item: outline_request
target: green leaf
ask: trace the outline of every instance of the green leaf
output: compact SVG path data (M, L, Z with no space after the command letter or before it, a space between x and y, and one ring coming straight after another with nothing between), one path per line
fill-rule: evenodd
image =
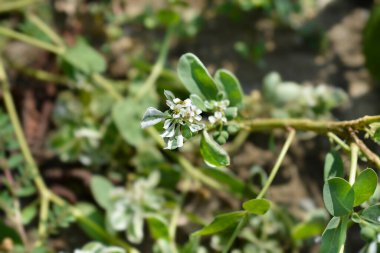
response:
M93 229L93 225L88 222L89 220L94 223L98 225L100 227L105 227L104 217L103 216L99 209L94 206L95 205L88 203L82 202L75 205L76 208L79 209L83 216L78 218L77 219L79 227L83 230L88 237L94 240L103 242L107 242L107 238L105 238L103 233L99 233L99 231Z
M93 196L98 204L105 209L107 209L110 205L110 198L109 196L110 192L113 188L113 186L111 182L106 178L102 176L101 176L96 175L91 177L90 186Z
M149 215L147 218L147 220L151 236L155 239L157 240L161 238L164 239L169 239L170 235L169 234L169 228L168 224L166 220L160 216L156 215Z
M243 209L249 212L250 213L258 215L262 215L266 213L270 208L270 203L268 200L264 199L252 199L243 203Z
M115 123L120 133L126 142L134 146L138 146L140 144L144 142L143 129L142 131L140 123L141 119L141 116L143 113L140 108L133 99L128 98L124 100L116 103L113 108L112 112L112 116Z
M345 179L335 177L327 180L324 185L323 190L323 198L326 208L332 216L341 216L346 215L350 213L353 207L354 201L354 192L349 183Z
M240 106L243 102L244 95L239 81L232 73L226 70L222 69L223 70L218 70L215 75L215 80L218 85L219 89L225 92L227 96L227 98L230 102L230 106Z
M33 202L27 206L23 209L22 210L21 214L22 218L22 222L24 225L28 225L33 219L36 216L37 212L36 202Z
M324 181L328 180L329 178L336 177L343 177L344 175L344 168L343 163L339 154L335 151L330 151L332 152L327 153L325 158L324 169Z
M224 167L229 165L230 163L230 159L226 151L214 141L210 135L204 129L202 136L200 146L200 151L207 165L211 167Z
M319 235L322 233L326 225L327 224L322 222L311 220L313 221L309 221L296 225L292 230L292 235L293 239L298 240L302 240Z
M180 57L177 71L180 79L184 85L191 94L197 94L200 98L210 100L216 100L218 94L218 90L216 84L201 61L193 54L187 53Z
M230 170L222 168L203 168L202 167L201 172L211 177L229 188L230 191L241 196L245 193L246 190L253 194L253 191L248 188L247 184L246 184L230 171Z
M273 103L276 97L276 92L278 85L282 82L281 77L277 72L272 72L268 74L267 74L264 79L263 82L263 95L266 100Z
M201 110L203 111L207 111L207 109L204 102L199 96L195 94L191 94L190 97L191 100L193 104Z
M10 169L13 169L19 167L21 165L22 165L24 160L23 155L19 154L15 154L10 157L10 159L8 159L7 164Z
M22 244L22 241L20 237L16 231L14 229L7 225L1 220L0 221L0 241L3 241L4 238L8 238L12 239L12 241L16 244Z
M224 230L230 227L238 222L246 213L243 211L236 211L238 212L233 212L219 215L215 217L215 218L211 223L200 230L194 233L194 235L202 236L206 235L215 234Z
M106 71L106 63L102 55L101 55L93 48L82 38L79 38L76 43L73 47L68 48L62 56L63 60L71 65L85 74L89 75L95 73L100 73Z
M344 217L333 217L328 224L322 236L320 251L322 253L338 253L343 245L344 245L346 239L347 227L348 219L345 215Z
M373 194L375 192L377 185L378 178L376 172L371 169L366 169L360 173L356 179L354 185L353 183L353 188L355 195L354 206L357 206L368 200Z
M149 107L143 116L141 123L141 128L145 128L151 126L152 126L164 120L165 118L165 114L162 112L153 107Z
M361 214L361 218L362 218L369 222L380 226L380 204L376 204L376 205L371 206L363 210L363 211Z

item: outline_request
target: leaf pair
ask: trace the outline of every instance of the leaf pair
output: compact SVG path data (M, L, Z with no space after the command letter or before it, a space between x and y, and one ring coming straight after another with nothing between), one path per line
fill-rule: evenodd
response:
M357 206L361 204L370 198L375 191L377 186L377 174L371 169L366 169L360 173L352 187L344 178L335 177L328 179L324 186L323 191L323 197L326 208L332 216L341 216L348 215L352 211L353 207Z
M198 96L203 100L219 100L220 95L229 100L230 102L230 106L240 106L243 101L243 93L238 79L229 71L222 69L217 71L213 79L203 64L194 54L188 53L182 55L179 61L177 72L180 79L189 92Z

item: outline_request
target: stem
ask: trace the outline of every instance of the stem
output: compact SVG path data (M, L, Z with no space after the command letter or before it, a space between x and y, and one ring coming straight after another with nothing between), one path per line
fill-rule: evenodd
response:
M193 167L193 165L182 156L179 154L173 153L169 151L166 153L169 155L180 164L181 167L193 178L215 189L219 190L223 189L223 186L217 181L212 178L207 176L204 174L199 170ZM146 130L151 137L155 140L158 145L162 148L166 145L165 144L163 140L157 131L154 127L150 127L146 129Z
M52 42L53 42L59 47L63 49L65 48L65 44L62 39L58 36L56 32L54 31L47 25L37 16L31 13L30 13L26 15L29 21L30 21L40 29L46 36L50 38Z
M112 96L115 100L120 101L123 99L123 96L121 96L110 81L106 79L102 76L98 74L94 74L92 77L95 82L96 82Z
M242 219L240 221L234 231L229 240L227 244L223 250L222 253L228 253L228 252L232 246L236 238L240 232L243 228L247 221L249 217L249 215L247 212Z
M140 90L137 94L135 98L138 101L149 91L152 89L164 66L169 51L170 43L174 30L174 28L170 26L166 34L162 45L156 62L152 69L152 71L149 76L145 83L143 85Z
M271 119L273 118L264 119L244 120L240 122L237 122L241 127L251 131L270 131L277 128L286 128L290 127L296 130L308 131L312 131L321 134L327 134L330 132L335 134L341 136L347 135L349 129L356 130L362 130L371 123L380 122L380 114L375 116L366 116L354 120L346 121L315 121L308 119Z
M34 159L32 156L28 146L17 115L10 89L8 81L6 77L3 65L0 58L0 85L6 108L10 118L18 142L22 153L27 164L27 168L32 176L35 183L41 199L39 234L46 234L45 218L48 214L48 203L51 201L60 206L67 206L66 202L47 188L44 182ZM83 215L81 211L71 206L68 206L70 211L75 218L81 221L101 236L111 243L122 247L129 252L134 253L139 252L127 243L109 234L105 231L97 224Z
M263 188L257 196L256 198L259 199L263 197L267 191L269 187L273 181L279 169L291 144L294 139L295 135L295 130L293 129L291 129L286 141L281 151L273 168Z
M349 182L351 186L355 183L356 174L357 170L358 156L359 150L358 146L354 143L351 143L351 163L350 167Z
M55 54L60 55L64 53L64 49L39 40L23 34L4 27L0 27L0 35L1 35L15 39L19 40L32 45L46 50Z
M363 141L359 139L357 135L351 129L350 133L351 137L355 143L359 148L362 153L367 157L369 161L373 163L379 170L380 168L380 160L379 156L378 156L367 147Z
M10 92L10 88L1 59L0 60L0 80L1 90L3 94L3 97L6 109L10 118L11 123L14 129L14 131L22 153L26 162L27 166L40 194L42 198L45 191L46 193L47 188L38 170L38 168L30 151L19 120L17 114L12 96Z
M42 197L41 198L40 205L39 223L38 227L39 243L36 243L40 245L41 245L44 240L46 239L47 235L47 223L49 211L49 199L48 192L44 192L44 196Z
M20 0L18 1L12 0L7 1L9 2L1 3L0 8L0 13L7 12L14 10L23 8L27 6L40 1L41 0Z
M328 132L327 135L330 139L334 141L345 150L345 151L350 152L350 147L341 139L336 135L334 133L330 132Z

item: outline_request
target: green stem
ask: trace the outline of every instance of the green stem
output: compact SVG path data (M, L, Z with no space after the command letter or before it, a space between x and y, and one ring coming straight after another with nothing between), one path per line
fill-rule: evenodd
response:
M68 206L69 209L73 216L84 223L94 231L111 243L125 248L128 252L135 253L138 251L125 242L109 234L98 225L83 215L81 211L73 207L67 205L65 201L56 195L47 188L42 178L38 168L28 146L15 108L8 81L6 77L4 67L0 58L0 85L4 100L5 106L9 115L14 131L22 153L27 164L27 168L30 172L41 198L40 220L39 229L39 234L42 235L46 233L46 228L45 224L48 213L48 203L51 201L60 206Z
M6 36L14 39L19 40L32 45L46 50L55 54L60 55L64 53L64 49L39 40L23 34L4 27L0 27L0 35Z
M3 97L6 109L10 118L11 123L14 129L14 131L22 153L27 165L27 167L30 171L38 190L42 197L44 197L43 193L46 192L47 188L39 172L38 168L30 151L19 120L17 114L12 95L11 96L10 87L8 81L6 77L4 67L0 58L0 80L1 90L3 94Z
M18 0L20 1L14 0L10 0L7 2L2 2L0 6L0 13L7 12L23 8L40 1L42 0Z
M221 190L223 187L219 182L210 177L209 177L204 174L199 170L193 167L193 165L182 156L178 154L168 151L167 154L171 156L174 160L176 160L183 169L193 178L215 189ZM164 148L165 144L162 138L154 127L150 127L146 129L148 133L156 142L161 148Z
M256 199L260 199L264 196L275 177L292 142L293 142L295 135L295 130L291 129L286 141L280 153L268 179L265 184L263 188L257 196ZM240 232L244 227L250 215L246 210L244 217L240 220L240 221L237 227L236 227L227 244L223 251L223 253L228 253L233 244Z
M28 20L40 29L46 36L50 38L52 42L53 42L59 47L63 49L65 48L65 44L62 39L58 36L56 32L54 31L37 16L31 13L30 12L27 16Z
M113 83L105 78L99 74L94 74L93 76L92 74L92 79L97 83L111 95L115 100L120 101L124 98L122 97L114 87Z
M355 143L351 143L351 162L350 167L349 182L351 186L355 183L355 181L357 169L358 158L359 148Z
M236 123L243 128L249 130L253 132L258 131L270 131L277 128L286 128L290 127L296 130L308 131L312 131L321 134L327 134L330 132L335 134L339 136L346 136L350 129L355 130L362 130L371 123L380 122L380 115L373 116L366 116L354 120L346 121L316 121L309 119L272 119L274 118L262 119L244 120Z
M240 232L244 227L249 217L249 215L246 211L246 214L241 219L234 231L222 252L223 253L228 253L234 242L236 238Z
M330 139L334 141L340 146L347 152L350 152L350 147L341 139L336 135L334 133L330 132L328 132L327 135Z
M291 129L286 141L281 151L273 168L264 186L256 198L259 199L263 197L267 191L269 187L273 181L279 169L291 144L294 139L295 135L295 130L293 129Z
M42 245L44 240L47 238L47 223L49 211L49 196L48 192L43 192L44 196L42 198L41 196L40 207L40 214L38 228L39 241L38 245Z
M174 27L169 27L169 28L166 34L162 45L156 62L152 69L152 70L148 78L141 88L137 94L135 98L138 101L149 91L153 88L155 83L161 72L164 66L169 50L171 39L174 31Z

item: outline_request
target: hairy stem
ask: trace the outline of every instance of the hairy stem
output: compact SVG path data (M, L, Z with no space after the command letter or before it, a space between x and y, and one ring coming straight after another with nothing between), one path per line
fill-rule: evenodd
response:
M350 134L352 139L359 148L362 153L367 157L369 161L373 164L379 169L380 169L380 159L378 155L377 155L368 148L362 140L361 141L357 135L356 135L354 131L350 131Z
M367 126L372 123L376 122L380 122L380 115L373 116L366 116L354 120L344 121L316 121L309 119L272 119L274 118L263 119L243 120L237 123L241 128L249 130L253 132L258 131L270 131L277 128L286 128L290 127L296 130L309 131L315 132L321 134L327 134L330 132L335 134L339 136L346 136L350 128L353 130L363 130Z

